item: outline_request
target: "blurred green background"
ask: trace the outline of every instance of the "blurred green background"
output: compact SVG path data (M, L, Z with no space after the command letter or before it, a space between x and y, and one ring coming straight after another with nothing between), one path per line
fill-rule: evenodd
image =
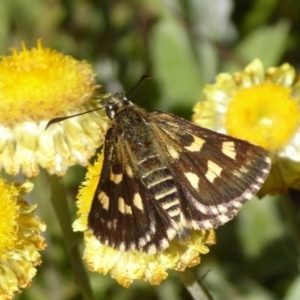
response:
M152 77L132 93L131 98L137 104L149 109L160 109L175 113L189 119L195 102L201 100L203 85L213 83L216 75L221 72L231 72L243 69L253 58L259 57L266 66L276 66L286 61L299 69L300 59L300 0L164 0L125 1L67 0L0 0L0 54L9 56L11 47L19 48L23 40L29 48L36 46L36 39L42 38L43 45L92 64L98 75L98 80L107 92L128 91L144 73ZM218 245L211 247L210 253L202 256L202 263L193 270L198 278L203 277L203 282L214 299L269 300L275 299L294 300L300 299L299 246L292 232L284 206L285 197L272 197L261 200L253 200L244 207L235 219L217 230ZM32 287L15 298L19 300L31 299L77 300L82 298L75 284L60 228L43 184L42 175L36 183L32 198L38 199L38 213L48 226L45 236L49 247L42 252L43 263L32 283ZM128 289L123 288L108 276L89 273L96 299L102 300L168 299L173 300L192 299L175 272L170 272L169 278L156 288L142 282L136 282ZM79 182L84 179L85 168L75 166L70 169L64 179L68 191L70 208L75 219L75 198ZM78 233L78 243L83 243Z

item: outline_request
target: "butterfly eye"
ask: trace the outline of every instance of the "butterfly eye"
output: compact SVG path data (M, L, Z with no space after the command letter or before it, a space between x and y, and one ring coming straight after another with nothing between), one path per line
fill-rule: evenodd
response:
M106 113L109 118L112 119L115 117L115 111L113 107L113 105L109 105L107 106L106 107Z

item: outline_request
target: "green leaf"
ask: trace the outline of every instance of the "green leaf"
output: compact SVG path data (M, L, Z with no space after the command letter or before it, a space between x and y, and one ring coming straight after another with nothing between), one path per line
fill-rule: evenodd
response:
M247 63L255 58L259 58L263 62L265 66L269 67L277 64L282 56L287 47L287 40L289 32L290 24L286 21L280 21L276 25L270 26L260 27L244 38L236 48L235 50L239 58L240 58Z
M191 106L200 99L202 92L203 81L198 63L196 59L196 55L193 53L187 33L180 23L179 23L171 16L166 16L159 22L153 30L153 33L151 41L151 52L153 64L153 72L154 79L159 81L164 99L160 101L161 105L159 108L166 110L177 105Z
M258 256L267 245L271 242L282 236L283 232L283 227L282 229L280 218L278 214L276 205L277 202L275 197L266 197L261 200L256 200L254 199L248 203L239 213L237 217L238 223L238 232L240 240L246 254L250 257L254 257Z
M269 67L278 65L283 54L287 49L287 41L290 27L288 22L284 21L280 21L277 25L270 27L272 26L259 27L258 29L254 30L239 43L234 50L236 54L234 60L224 63L224 68L225 72L234 73L232 72L240 71L254 59L257 58L263 62L265 69Z
M300 276L299 276L295 278L295 279L290 286L283 300L299 300L300 290Z
M246 15L244 20L243 21L243 28L246 30L260 26L266 24L276 9L279 1L277 0L265 1L267 0L256 0L255 2L254 0L249 11Z

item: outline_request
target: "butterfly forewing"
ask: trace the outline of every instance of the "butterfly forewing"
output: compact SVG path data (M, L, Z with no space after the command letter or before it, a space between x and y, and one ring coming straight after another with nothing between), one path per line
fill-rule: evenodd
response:
M186 238L189 229L205 229L214 228L232 219L240 207L258 191L268 173L270 162L267 152L263 149L247 142L201 128L179 117L159 111L147 112L134 105L122 95L118 95L105 102L107 114L112 120L112 126L106 134L104 150L104 161L99 183L93 201L89 216L89 226L101 242L114 248L125 251L130 250L152 253L162 251L168 247L171 240L175 238Z

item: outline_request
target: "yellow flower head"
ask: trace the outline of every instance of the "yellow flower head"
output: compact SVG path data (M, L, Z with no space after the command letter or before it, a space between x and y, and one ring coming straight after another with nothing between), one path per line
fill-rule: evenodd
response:
M106 130L107 122L103 112L89 114L52 125L49 129L45 130L47 123L54 118L74 114L98 107L98 103L92 97L98 87L94 82L95 74L88 63L84 61L78 61L69 56L63 55L53 50L43 47L39 40L37 46L29 51L23 43L22 51L12 50L12 56L3 56L0 62L0 161L7 173L14 175L22 168L24 174L31 177L39 173L38 164L52 172L63 176L69 165L77 163L87 164L88 158L94 154L95 150L103 141L103 136L102 132Z
M100 155L94 165L88 167L88 171L86 177L86 181L83 185L78 195L77 205L79 218L74 222L73 227L75 231L83 231L85 239L85 248L84 257L90 270L105 274L110 273L112 277L116 279L118 283L127 288L134 280L138 279L146 281L153 285L157 285L168 276L167 270L172 269L183 272L185 268L194 266L200 263L200 258L199 254L205 254L209 251L207 245L215 243L214 230L202 231L191 230L189 237L185 240L179 240L175 239L171 242L169 247L163 252L151 255L143 252L125 251L120 251L100 243L87 226L87 220L92 201L99 179L99 175L101 171L103 157Z
M256 59L247 66L244 71L231 75L226 73L218 75L215 84L206 86L204 90L205 96L204 101L197 103L194 109L193 121L201 126L240 138L261 146L269 150L273 165L270 174L259 195L261 196L266 193L283 193L289 186L300 190L300 145L297 137L300 131L299 123L300 119L299 103L300 97L300 82L293 67L286 63L277 68L273 67L265 71L261 61Z
M30 286L32 279L36 273L35 266L40 264L41 260L39 251L44 249L46 245L44 238L39 233L45 230L45 224L33 215L37 206L29 206L22 196L31 191L33 187L32 183L27 182L23 184L9 184L0 178L0 299L12 299L14 294L21 291L19 290Z

